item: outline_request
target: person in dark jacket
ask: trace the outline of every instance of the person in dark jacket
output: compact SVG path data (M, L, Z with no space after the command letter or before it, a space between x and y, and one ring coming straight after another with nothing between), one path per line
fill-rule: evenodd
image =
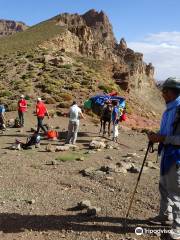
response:
M159 143L159 152L161 156L161 163L160 180L159 187L161 199L160 202L160 208L159 215L151 220L150 218L151 223L157 224L170 225L172 226L172 228L168 239L180 239L180 79L174 78L168 78L164 83L162 87L162 95L166 103L166 109L162 117L160 129L159 133L151 133L148 135L149 141L155 143Z

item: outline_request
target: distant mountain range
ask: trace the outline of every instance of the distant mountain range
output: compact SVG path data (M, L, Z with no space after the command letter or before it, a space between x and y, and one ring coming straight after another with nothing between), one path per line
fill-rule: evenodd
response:
M27 29L28 27L25 23L21 22L14 21L12 20L8 20L0 19L0 37L2 36L6 36L11 35L15 33L23 31Z

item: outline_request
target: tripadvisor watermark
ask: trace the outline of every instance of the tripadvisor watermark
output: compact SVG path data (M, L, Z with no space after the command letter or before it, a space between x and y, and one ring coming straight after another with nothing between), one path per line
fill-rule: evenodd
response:
M172 230L166 229L151 229L139 227L138 226L135 230L135 234L141 236L139 235L144 235L159 234L169 234L173 231Z

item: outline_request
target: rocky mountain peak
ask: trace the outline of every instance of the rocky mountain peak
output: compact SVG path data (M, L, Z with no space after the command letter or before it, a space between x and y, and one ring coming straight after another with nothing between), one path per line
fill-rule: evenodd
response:
M12 20L8 20L0 19L0 37L2 36L6 36L14 34L14 33L23 31L27 29L28 27L25 23L21 22L14 21Z

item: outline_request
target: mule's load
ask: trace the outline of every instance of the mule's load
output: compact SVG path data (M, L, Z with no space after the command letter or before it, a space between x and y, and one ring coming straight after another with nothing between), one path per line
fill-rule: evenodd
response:
M118 102L119 107L123 109L125 108L125 99L119 96L102 95L96 95L87 100L84 104L84 108L89 110L91 109L93 113L98 114L96 115L101 116L103 108L105 104L105 103L110 102Z

